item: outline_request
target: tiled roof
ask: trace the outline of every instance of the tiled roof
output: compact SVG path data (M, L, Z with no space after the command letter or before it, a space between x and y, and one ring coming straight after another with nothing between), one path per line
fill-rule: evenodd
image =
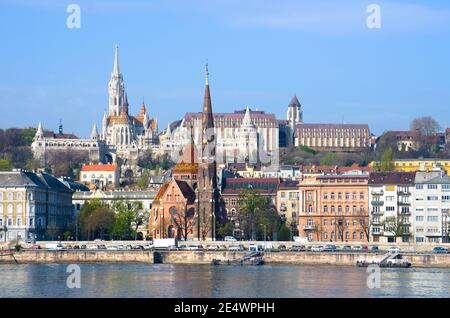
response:
M59 134L61 133L56 134L52 131L44 131L44 137L46 138L63 139L80 139L74 134Z
M410 185L414 184L415 176L416 172L384 172L382 173L371 173L369 177L369 184L388 185Z
M108 171L115 172L117 169L117 165L115 164L91 164L89 165L83 165L81 169L81 171Z
M321 128L342 129L369 129L369 126L366 124L324 124L304 123L300 123L296 125L297 129L305 128L316 129Z
M65 192L73 192L69 188L56 178L46 173L36 173L24 171L15 171L13 172L0 172L0 187L10 186L25 186L38 187L51 190L55 190Z

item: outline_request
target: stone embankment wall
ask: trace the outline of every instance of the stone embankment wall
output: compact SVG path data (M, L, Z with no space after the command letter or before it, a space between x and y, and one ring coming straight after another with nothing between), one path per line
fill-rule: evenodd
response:
M94 251L41 251L23 251L14 253L14 258L10 255L0 257L0 263L15 263L14 259L19 263L120 263L130 263L134 262L145 263L186 264L211 264L214 259L223 260L231 260L241 258L247 252L215 251ZM375 258L379 258L384 254L362 253L345 253L341 252L337 253L301 252L269 252L264 254L266 264L318 265L355 266L357 260L370 260ZM404 253L404 258L411 262L413 267L450 267L450 254L420 254Z

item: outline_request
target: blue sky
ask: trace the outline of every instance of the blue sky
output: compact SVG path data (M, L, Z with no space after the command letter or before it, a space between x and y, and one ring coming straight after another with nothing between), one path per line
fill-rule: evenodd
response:
M368 123L375 135L389 129L407 129L413 117L428 115L435 117L443 127L450 127L450 3L446 1L376 1L343 0L333 1L193 0L130 1L107 0L0 0L0 88L0 128L34 126L42 119L45 128L56 129L61 118L66 132L73 132L82 137L88 136L94 122L100 125L103 112L107 107L107 86L112 69L115 43L119 45L121 67L128 93L131 113L137 113L143 96L151 114L159 120L160 131L170 122L182 117L186 111L200 111L202 107L205 61L209 61L214 112L230 112L248 106L276 114L278 118L285 119L287 103L295 92L303 106L305 121L313 123ZM366 28L367 6L372 3L380 4L382 27L378 30ZM81 29L66 28L67 6L73 2L81 6Z

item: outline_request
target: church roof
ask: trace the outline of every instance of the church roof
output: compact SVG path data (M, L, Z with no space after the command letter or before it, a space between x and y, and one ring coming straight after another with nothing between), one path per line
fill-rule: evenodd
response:
M296 95L294 95L291 100L288 106L291 107L299 107L301 106Z
M108 171L115 172L117 169L117 165L115 164L90 164L88 165L83 165L81 169L81 171Z

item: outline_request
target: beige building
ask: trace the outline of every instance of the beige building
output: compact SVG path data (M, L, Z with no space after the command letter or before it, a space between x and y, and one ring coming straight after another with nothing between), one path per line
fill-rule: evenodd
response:
M80 182L87 184L91 184L98 188L102 189L114 187L119 187L120 172L118 166L115 164L89 164L87 165L83 165L80 172Z
M276 203L277 205L277 210L282 220L290 227L292 236L298 236L299 233L298 228L298 218L301 207L302 202L301 193L298 182L294 181L285 181L280 183L278 187Z
M27 240L32 240L36 239L41 240L62 238L63 234L69 223L73 221L72 206L72 195L73 191L60 181L52 176L45 173L36 173L20 171L12 172L0 172L0 241Z
M295 146L305 146L318 151L346 151L348 152L369 150L371 145L370 138L371 137L368 125L364 124L309 124L301 123L296 126L295 139Z

